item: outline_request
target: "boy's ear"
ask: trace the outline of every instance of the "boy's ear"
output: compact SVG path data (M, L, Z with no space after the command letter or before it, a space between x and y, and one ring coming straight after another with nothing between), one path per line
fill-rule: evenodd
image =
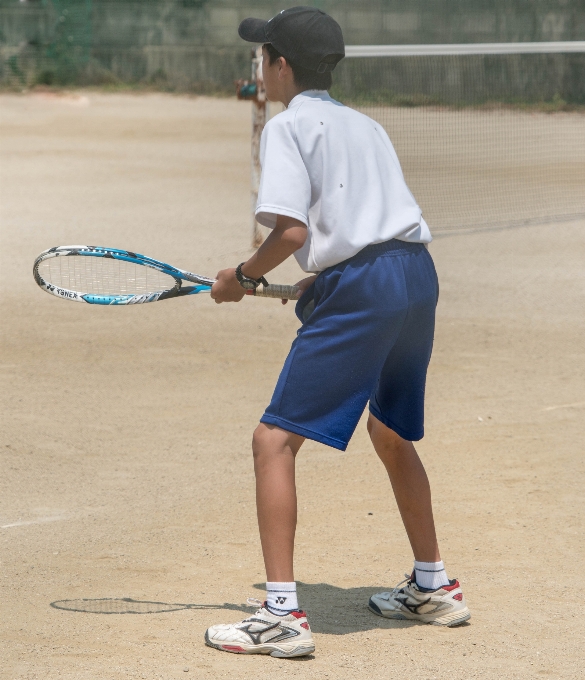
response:
M285 58L281 56L280 58L279 56L279 66L280 64L279 73L279 78L283 78L288 71L289 70L291 70L289 65Z

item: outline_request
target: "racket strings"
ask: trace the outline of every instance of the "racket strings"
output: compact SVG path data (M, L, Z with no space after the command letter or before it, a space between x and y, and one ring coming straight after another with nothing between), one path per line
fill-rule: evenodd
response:
M57 287L86 294L106 296L111 295L139 295L172 289L177 285L174 278L155 269L117 259L90 256L68 255L50 258L40 263L38 272L46 282Z

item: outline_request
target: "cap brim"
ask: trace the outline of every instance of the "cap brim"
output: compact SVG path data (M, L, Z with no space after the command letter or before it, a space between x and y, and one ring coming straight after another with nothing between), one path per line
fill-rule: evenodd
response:
M247 18L241 22L238 29L238 33L241 38L247 41L255 43L263 43L267 42L266 37L266 27L269 21L255 18Z

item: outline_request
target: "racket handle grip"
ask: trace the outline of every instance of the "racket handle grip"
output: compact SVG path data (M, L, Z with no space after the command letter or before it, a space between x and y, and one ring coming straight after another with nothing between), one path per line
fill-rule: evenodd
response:
M295 300L300 289L298 286L290 285L269 284L268 286L260 286L255 290L247 291L247 294L254 295L260 297Z

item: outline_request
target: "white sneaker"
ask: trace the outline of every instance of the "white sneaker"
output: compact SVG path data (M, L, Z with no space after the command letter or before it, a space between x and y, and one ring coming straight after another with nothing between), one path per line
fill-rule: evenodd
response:
M413 574L397 585L392 591L375 594L370 598L368 607L373 613L387 618L416 620L425 623L450 627L457 626L468 620L471 615L464 598L459 582L455 580L451 580L449 585L432 591L420 587L416 584ZM406 582L406 586L400 588Z
M274 657L284 658L302 656L314 652L315 646L305 612L301 611L293 611L284 616L278 616L272 613L266 608L266 604L249 597L248 604L260 607L253 616L235 624L220 624L210 627L205 634L205 644L220 650L234 653L251 654L269 654Z

